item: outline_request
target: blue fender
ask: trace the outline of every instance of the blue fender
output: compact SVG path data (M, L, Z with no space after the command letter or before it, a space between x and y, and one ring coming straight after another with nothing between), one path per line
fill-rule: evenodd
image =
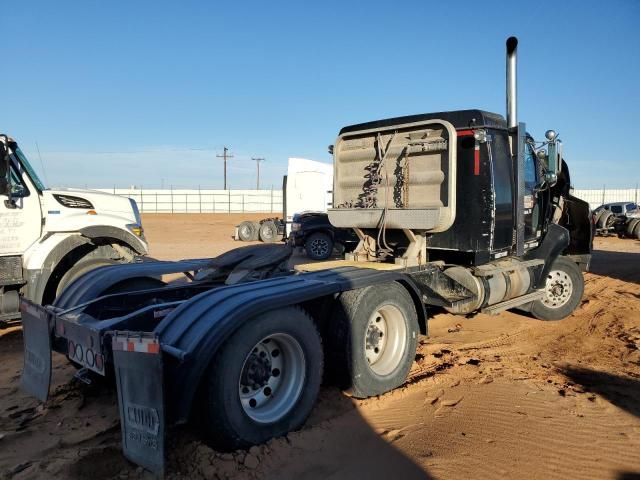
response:
M170 414L175 423L187 422L195 396L205 372L219 347L228 339L230 335L257 314L349 290L395 281L401 282L411 293L417 308L420 323L426 323L426 312L418 289L408 275L399 272L350 267L333 269L286 276L218 288L198 295L180 305L162 320L154 330L159 336L163 349L181 353L182 361L171 362L166 365L167 399Z
M198 259L196 260L170 261L147 261L139 263L121 264L96 268L76 279L72 284L67 287L55 301L53 306L62 310L78 306L98 298L110 287L126 279L141 277L152 277L169 274L195 271L207 267L213 259Z

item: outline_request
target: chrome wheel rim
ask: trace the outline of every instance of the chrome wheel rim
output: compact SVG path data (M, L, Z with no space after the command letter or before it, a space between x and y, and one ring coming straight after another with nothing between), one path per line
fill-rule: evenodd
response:
M242 235L243 236L249 238L251 235L251 229L250 227L245 225L246 226L241 227L240 231Z
M549 308L555 309L561 307L567 303L571 297L573 290L573 283L570 277L566 272L559 270L553 270L549 272L546 282L545 291L545 295L542 300L543 304Z
M302 348L298 341L288 334L278 333L264 338L253 347L244 361L238 385L238 391L241 405L246 415L256 422L261 423L275 423L291 411L299 399L304 385L306 361Z
M310 248L314 256L321 257L329 255L329 246L327 241L323 239L315 239L311 241Z
M274 235L271 229L272 228L265 227L264 229L263 227L262 234L263 238L268 239L270 239L274 237Z
M393 372L401 362L406 349L407 339L407 327L402 312L393 305L384 305L377 308L371 316L367 324L364 341L365 356L371 370L377 375L386 376Z

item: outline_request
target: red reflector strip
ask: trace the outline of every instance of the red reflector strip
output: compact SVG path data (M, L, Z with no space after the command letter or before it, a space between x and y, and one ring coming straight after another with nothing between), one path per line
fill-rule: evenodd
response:
M457 131L457 135L458 137L463 136L472 136L474 133L474 131L470 129L465 129L467 130L459 130Z
M480 173L480 150L479 145L475 145L474 156L474 175L479 177Z
M160 354L160 344L158 338L135 338L124 336L118 336L117 334L112 337L112 350L156 354Z

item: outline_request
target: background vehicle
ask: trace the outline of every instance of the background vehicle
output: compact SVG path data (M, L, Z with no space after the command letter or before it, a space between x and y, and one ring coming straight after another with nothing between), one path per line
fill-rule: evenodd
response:
M289 244L295 247L300 247L304 248L306 255L313 260L324 260L330 257L335 249L341 254L352 251L357 245L359 240L356 234L350 229L343 229L334 227L329 221L327 213L319 212L303 212L294 215L291 227L291 232L288 238Z
M635 203L630 201L628 202L617 202L604 204L595 209L592 214L594 223L596 230L596 234L603 235L612 234L619 230L615 225L618 221L620 217L634 216L640 214L639 206Z
M257 222L253 221L245 221L237 226L234 236L235 240L250 241L261 240L267 243L271 243L285 239L290 235L293 217L296 213L309 211L320 212L326 212L331 205L332 183L332 165L321 162L298 158L289 158L288 163L287 175L283 177L283 218L268 218Z
M554 131L547 131L544 145L536 144L516 115L516 38L507 39L507 120L498 114L475 110L444 112L381 120L342 128L332 150L334 157L333 206L328 215L333 226L354 229L360 243L344 260L297 265L295 272L289 269L290 245L261 245L238 248L213 259L142 263L107 267L87 273L63 291L52 306L44 308L23 299L25 355L22 387L40 400L48 397L52 351L60 352L98 378L115 370L124 454L133 461L158 473L164 470L165 426L196 418L210 444L223 449L245 448L302 426L316 400L325 365L338 374L340 386L357 398L379 395L404 383L415 357L418 334L428 333L426 305L462 315L479 311L492 314L516 307L542 320L561 320L579 306L585 286L581 268L587 268L591 255L592 228L588 203L571 196L569 171ZM152 289L131 285L130 291L103 296L104 288L131 279L184 272L188 281Z
M123 197L97 192L71 189L51 190L45 187L14 140L4 135L0 135L0 324L20 319L19 293L35 303L51 304L60 291L80 275L100 266L133 261L136 256L147 254L147 245L135 201Z

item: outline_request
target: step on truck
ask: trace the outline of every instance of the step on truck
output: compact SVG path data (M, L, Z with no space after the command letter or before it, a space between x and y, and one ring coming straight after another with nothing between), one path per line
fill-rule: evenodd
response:
M25 361L22 388L43 401L48 397L53 352L61 353L80 368L79 376L114 378L117 389L124 455L134 462L160 475L165 469L165 433L170 426L194 420L211 446L226 450L249 447L301 427L315 403L325 369L335 373L335 381L356 399L379 395L403 384L415 357L418 335L427 333L427 314L439 309L462 315L518 309L539 320L558 320L570 314L580 303L584 287L582 271L589 266L592 237L588 203L571 196L569 170L561 154L561 143L554 131L547 131L545 141L536 143L516 117L516 38L507 40L507 118L479 110L442 112L376 121L342 128L332 149L334 161L333 208L328 211L331 222L338 227L355 229L360 244L342 260L288 267L291 250L287 245L244 246L212 259L158 262L102 267L79 277L47 307L23 300ZM181 273L188 281L103 295L103 288L131 279Z
M76 278L89 271L100 266L134 261L147 253L147 246L136 202L130 199L96 191L73 189L48 189L36 173L15 140L0 133L0 327L20 320L20 296L38 304L51 304L59 293ZM127 288L125 284L111 288Z

